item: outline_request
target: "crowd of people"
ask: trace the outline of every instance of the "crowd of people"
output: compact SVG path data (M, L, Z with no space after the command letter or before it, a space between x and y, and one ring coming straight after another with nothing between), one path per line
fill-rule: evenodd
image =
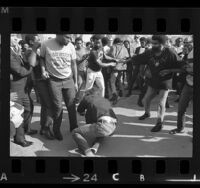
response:
M11 136L16 144L26 147L34 144L25 139L25 134L30 135L37 134L37 130L31 128L31 123L34 107L33 99L30 97L33 89L36 95L37 101L41 105L40 120L41 127L40 132L46 139L63 141L63 135L60 128L62 123L63 115L63 100L67 108L69 120L70 130L74 140L78 146L80 153L87 156L95 156L102 138L113 134L118 124L118 119L112 108L118 101L122 97L128 97L132 95L133 90L137 89L141 92L138 97L137 106L144 107L145 113L139 119L141 121L151 116L151 102L153 98L158 97L159 99L156 125L150 131L157 132L162 130L166 108L171 108L168 99L168 95L171 90L176 91L178 105L177 128L170 131L169 134L184 133L185 113L193 94L193 42L191 37L185 38L180 37L176 38L175 43L171 40L170 36L162 35L154 35L150 37L139 37L135 34L134 41L134 45L128 40L123 40L119 37L116 37L111 44L107 36L99 35L93 35L88 42L84 42L82 38L78 37L73 41L71 35L65 34L61 35L57 34L55 38L51 38L42 42L37 34L26 34L24 40L18 41L11 37L10 56L10 79L11 83L10 94L10 104ZM79 126L77 120L77 112L85 117L87 125Z

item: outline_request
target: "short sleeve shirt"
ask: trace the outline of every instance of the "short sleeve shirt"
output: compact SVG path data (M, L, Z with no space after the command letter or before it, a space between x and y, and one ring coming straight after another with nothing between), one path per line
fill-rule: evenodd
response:
M44 58L47 70L50 75L60 79L65 79L71 77L72 74L71 63L72 60L76 60L76 53L75 48L72 43L69 43L65 46L61 46L57 43L56 39L51 39L44 42L41 47L40 56Z

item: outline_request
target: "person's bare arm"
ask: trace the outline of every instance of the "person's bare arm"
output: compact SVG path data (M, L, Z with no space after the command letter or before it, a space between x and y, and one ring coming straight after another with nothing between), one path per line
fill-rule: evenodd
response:
M72 60L71 63L71 67L73 75L73 77L76 89L78 89L77 80L77 69L76 60Z
M99 59L97 59L97 63L102 67L108 67L112 66L112 67L116 66L116 63L112 62L113 63L101 63L103 62Z
M42 78L44 79L48 79L49 77L49 73L46 71L45 60L43 57L40 57L40 63L42 74Z

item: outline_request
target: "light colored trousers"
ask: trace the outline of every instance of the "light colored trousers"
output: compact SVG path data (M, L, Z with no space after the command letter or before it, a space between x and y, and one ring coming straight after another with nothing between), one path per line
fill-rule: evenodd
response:
M103 75L101 71L96 72L92 70L89 68L88 67L87 72L86 85L85 89L86 91L92 89L92 88L94 84L94 82L95 82L97 86L100 90L101 92L101 96L104 97L105 95L105 88Z

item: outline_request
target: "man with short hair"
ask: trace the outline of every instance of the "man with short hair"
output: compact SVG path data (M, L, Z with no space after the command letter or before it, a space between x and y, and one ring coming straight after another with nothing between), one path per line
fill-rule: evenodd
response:
M49 93L49 89L47 80L42 78L42 71L40 63L40 50L41 44L38 35L34 34L27 34L25 37L25 41L29 44L29 48L25 54L27 61L30 61L30 57L34 61L36 61L36 65L33 69L33 75L32 75L34 83L34 88L36 92L37 96L38 95L41 106L40 117L40 123L41 127L40 134L45 136L45 138L52 140L54 139L53 135L51 131L51 126L53 125L52 110L52 101L51 97ZM31 57L31 52L34 51L36 52Z
M172 75L173 72L177 72L177 69L180 68L181 62L180 64L180 59L176 53L172 50L171 49L166 47L165 45L167 38L165 35L153 35L152 38L152 49L148 50L145 52L137 56L133 57L133 62L141 64L148 65L149 70L150 74L149 78L147 82L148 86L144 101L145 111L144 115L143 115L138 119L143 120L149 117L150 117L150 105L152 100L157 94L159 91L159 95L158 114L157 121L155 127L153 127L151 131L153 132L157 132L161 130L163 128L163 124L165 112L165 106L169 91L171 87Z
M97 87L93 87L92 89L86 92L86 94L81 101L79 105L77 110L81 115L85 115L86 123L86 125L80 127L74 130L72 134L75 141L78 146L78 147L81 152L82 153L88 157L93 157L97 151L99 147L100 141L103 138L109 136L113 134L116 128L117 124L117 118L113 110L109 101L101 96L98 91ZM92 146L97 145L94 147Z
M68 115L70 124L70 131L79 126L77 124L76 108L74 98L75 98L76 90L78 89L77 80L76 52L74 47L70 40L70 36L66 34L61 35L57 34L55 38L46 41L42 44L41 49L41 58L42 74L44 79L48 79L48 85L53 105L53 121L54 119L53 127L54 137L59 140L63 140L63 137L60 131L62 121L63 113L63 108L62 101L64 100L66 106L68 111Z
M37 134L37 130L35 130L31 129L31 124L33 108L30 99L27 88L27 82L28 78L32 72L34 67L36 66L36 62L34 61L29 61L25 63L22 58L20 48L16 43L13 38L11 38L10 55L10 68L11 82L10 86L11 90L10 91L15 93L19 96L16 102L23 106L24 107L23 118L23 127L25 134L31 135L36 134ZM32 51L31 53L32 55L36 52Z
M116 104L117 101L119 96L122 97L123 95L123 88L121 80L123 71L127 70L126 69L126 61L129 57L129 54L122 41L120 38L115 38L113 42L113 46L111 46L111 49L109 53L107 54L113 58L118 62L116 67L112 70L111 77L111 82L112 96L111 101L114 103L112 104ZM119 92L117 90L116 86L117 84ZM119 65L121 66L118 66Z
M169 132L171 134L184 133L185 123L185 115L188 105L189 107L189 103L193 98L193 49L187 56L186 63L187 61L187 65L185 68L185 72L187 73L186 78L186 82L184 86L180 96L180 100L178 106L177 124L177 128L174 129Z
M139 68L139 73L137 77L137 81L136 79L137 84L140 88L141 93L143 93L142 90L143 92L144 78L144 74L146 67L146 65L139 65L139 67L137 67L134 65L133 66L133 71L132 75L133 75L135 75L137 71L137 68ZM140 40L140 46L137 47L135 51L135 55L138 55L143 53L147 50L146 46L147 40L145 37L141 37ZM128 98L132 93L133 86L135 82L135 81L133 82L132 78L134 77L132 76L131 79L129 86L129 88L127 96ZM142 101L142 96L144 95L140 95L138 101L138 105L142 107L143 105L141 101Z
M101 96L104 97L105 93L105 89L104 80L101 70L102 72L102 67L112 67L116 65L116 63L114 63L114 59L107 56L106 55L103 50L102 47L102 36L100 35L94 35L93 38L94 43L94 47L90 53L88 60L88 65L87 74L86 85L85 89L86 91L91 89L95 83L101 92ZM102 62L105 58L106 59L113 62L104 63Z

